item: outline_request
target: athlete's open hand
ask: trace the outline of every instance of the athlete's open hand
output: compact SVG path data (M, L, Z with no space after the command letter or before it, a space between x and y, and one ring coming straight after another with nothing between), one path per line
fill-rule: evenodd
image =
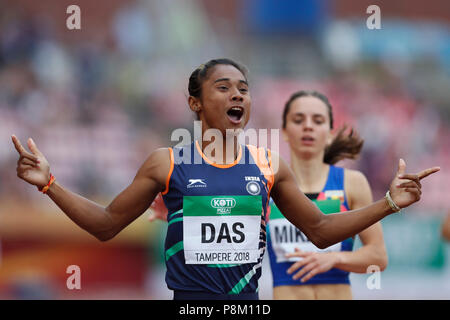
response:
M390 193L392 198L396 205L402 208L407 207L415 202L419 201L422 193L420 180L440 170L440 167L435 167L429 168L420 172L416 174L405 174L406 164L404 160L400 158L398 169L396 176L392 182L390 188Z
M30 137L27 142L28 147L31 153L26 150L22 145L18 138L14 135L12 135L12 140L15 147L20 156L17 165L17 176L27 182L40 188L44 187L49 182L50 178L50 168L47 160L44 156L39 150L33 140Z
M294 253L289 253L285 256L289 258L294 257L302 257L303 259L294 263L288 268L287 273L290 274L302 267L302 269L292 276L295 281L296 280L302 278L301 281L306 282L314 276L318 274L326 272L333 268L338 261L337 252L311 252L301 251L300 249L296 248Z
M165 221L167 221L167 216L168 212L167 208L164 203L161 193L158 193L158 194L152 203L150 207L152 210L151 214L149 216L148 220L151 222L157 219Z

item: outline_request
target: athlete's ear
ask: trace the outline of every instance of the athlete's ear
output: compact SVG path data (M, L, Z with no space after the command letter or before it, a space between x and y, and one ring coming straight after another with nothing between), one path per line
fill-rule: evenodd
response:
M200 99L192 96L189 96L188 100L189 106L192 111L197 112L201 111L201 103Z

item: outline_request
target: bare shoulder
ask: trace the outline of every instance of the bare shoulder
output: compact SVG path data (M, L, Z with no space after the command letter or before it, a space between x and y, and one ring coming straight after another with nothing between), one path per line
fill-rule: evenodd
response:
M363 183L368 183L366 176L360 171L351 169L344 168L344 177L345 181L349 186L351 185L355 187Z
M289 169L288 165L285 161L280 155L279 153L271 150L270 152L271 156L271 164L274 174L274 176L275 184L280 181L284 180L284 179L288 173Z
M344 188L346 193L350 208L353 209L370 204L372 201L372 194L370 186L368 181L365 175L361 171L350 169L344 169Z
M166 180L168 175L173 167L173 157L171 148L158 148L151 153L144 162L138 172L136 178L147 178L153 180L159 184L163 186L166 184Z

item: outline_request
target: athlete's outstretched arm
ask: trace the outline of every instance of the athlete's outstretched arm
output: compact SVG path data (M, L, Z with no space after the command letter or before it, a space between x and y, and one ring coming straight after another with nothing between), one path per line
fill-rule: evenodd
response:
M158 149L151 154L138 171L132 183L123 191L106 207L100 205L68 190L55 181L46 192L49 196L67 216L79 226L100 240L105 241L112 238L149 208L153 200L158 193L164 190L166 179L170 169L170 155L168 149ZM32 139L26 141L31 153L23 147L17 137L13 135L12 140L16 149L20 156L17 167L17 176L40 189L48 183L50 178L50 166L44 155L37 147Z
M383 232L381 222L377 222L358 234L363 246L357 250L353 251L344 251L338 252L339 258L335 267L345 271L361 273L366 273L370 266L377 266L381 272L386 268L388 262L388 258L384 241ZM346 188L351 210L363 208L373 203L372 191L369 184L365 176L361 172L353 170L346 170Z
M357 234L388 215L394 212L384 198L370 205L363 208L341 213L330 214L326 215L321 212L316 205L305 196L300 190L293 174L291 170L284 160L276 154L272 154L273 162L278 164L278 170L275 175L275 180L271 195L277 206L286 218L298 228L302 230L315 245L320 248L325 248L331 245L342 241ZM440 170L439 166L424 170L417 174L405 174L406 165L404 161L400 159L397 173L391 184L390 189L391 196L393 200L400 208L404 208L419 200L421 193L421 188L420 179Z
M441 232L442 236L445 240L450 241L450 210L449 210L446 217L443 222Z

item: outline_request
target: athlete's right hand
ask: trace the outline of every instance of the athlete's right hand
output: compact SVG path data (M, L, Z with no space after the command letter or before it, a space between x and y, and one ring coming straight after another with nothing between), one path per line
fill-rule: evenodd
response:
M11 136L14 145L16 149L20 156L17 165L17 176L22 179L31 184L36 186L40 189L47 185L50 179L50 169L49 164L47 160L44 156L38 149L33 140L30 137L27 142L28 147L31 153L26 150L22 145L18 138L14 135Z

